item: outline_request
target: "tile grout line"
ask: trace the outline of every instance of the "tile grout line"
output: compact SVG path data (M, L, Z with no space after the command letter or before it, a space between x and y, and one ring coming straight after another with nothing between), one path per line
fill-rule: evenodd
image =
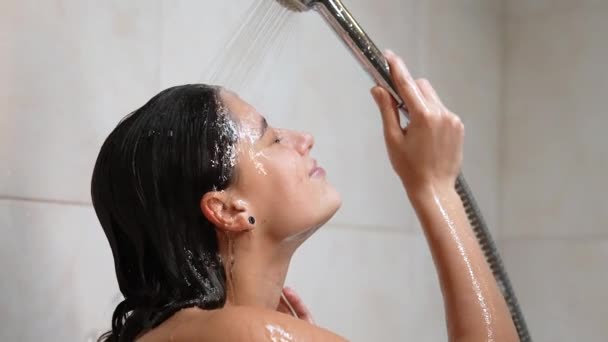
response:
M357 231L362 232L377 233L399 233L409 235L418 235L422 234L422 231L413 231L404 227L390 226L371 225L363 224L355 224L343 223L335 222L337 223L327 222L327 228L332 229Z
M352 224L341 222L331 223L333 222L328 222L326 228L340 230L348 230L360 232L381 233L396 233L408 235L423 235L422 229L418 226L416 231L404 227L392 226L384 226L364 224ZM574 236L542 236L538 235L522 236L501 236L501 240L496 243L523 242L545 241L552 242L565 242L569 241L573 242L580 241L598 241L608 240L608 234L586 234L588 235Z
M20 202L37 203L45 204L62 205L74 206L85 207L92 207L92 202L83 201L67 200L48 198L30 197L24 196L20 196L4 194L0 194L0 201L3 200Z
M497 174L496 172L498 186L496 199L497 205L497 220L496 241L499 245L504 233L504 226L505 180L505 173L506 155L507 149L506 145L508 138L506 135L506 113L507 106L506 102L507 88L507 62L508 27L507 4L503 1L500 11L500 36L501 42L500 46L499 87L499 93L498 116L497 120L498 126L497 138L498 142L497 155Z
M416 10L417 14L416 20L418 20L416 28L420 30L417 34L418 39L415 43L417 47L418 53L417 55L419 67L423 75L427 75L428 71L427 58L427 44L426 44L428 37L428 29L427 25L428 19L428 2L416 2L417 7Z
M330 222L325 225L331 229L331 228L343 230L354 230L364 232L402 233L409 235L417 235L422 232L414 232L410 229L407 229L403 227L393 226L384 226L376 225L358 224L342 223L338 222L334 223ZM59 205L77 206L84 207L92 207L92 203L85 201L66 200L49 198L32 197L11 195L0 194L0 200L22 202Z
M608 241L608 234L586 234L588 235L572 236L542 236L538 235L522 236L514 236L510 237L502 236L499 243L522 242L539 242L543 241L550 242L591 242L600 241L598 242Z
M157 64L158 62L157 71L157 88L160 92L162 86L163 80L162 74L163 70L162 66L164 46L164 41L163 37L165 26L165 15L164 6L165 2L162 0L158 0L159 17L158 38L158 47Z
M422 232L414 232L408 229L402 227L392 226L366 225L359 224L339 223L331 223L327 223L327 228L331 229L346 230L352 230L361 232L380 233L400 233L408 235L418 235ZM0 201L11 201L33 203L44 204L61 205L85 207L92 207L92 202L82 201L65 200L48 198L28 197L24 196L6 195L0 194Z
M362 224L354 224L339 222L328 222L327 228L332 229L374 233L394 233L417 236L423 233L420 229L413 231L404 227L392 226L386 226ZM594 235L590 234L589 235L573 236L542 236L538 235L522 236L500 236L500 243L519 242L531 242L540 241L555 242L578 241L599 241L608 240L608 235L598 234ZM85 201L66 200L58 199L20 196L0 194L0 200L22 202L46 204L85 207L92 207L92 203Z

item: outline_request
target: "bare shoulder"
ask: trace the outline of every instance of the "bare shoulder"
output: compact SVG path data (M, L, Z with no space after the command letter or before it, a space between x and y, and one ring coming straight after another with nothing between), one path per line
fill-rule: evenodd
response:
M261 342L266 341L315 341L342 342L347 340L325 329L310 324L306 322L278 312L250 307L230 307L212 311L206 311L190 312L187 317L182 319L169 328L168 334L158 334L156 339L150 333L148 341L172 341L179 342L212 341L222 342L241 341Z

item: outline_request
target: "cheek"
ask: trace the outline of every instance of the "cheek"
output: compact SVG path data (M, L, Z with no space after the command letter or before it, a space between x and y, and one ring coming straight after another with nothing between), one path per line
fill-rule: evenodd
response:
M256 204L256 209L259 215L273 223L276 227L280 227L281 234L288 234L312 227L320 222L330 207L328 200L328 186L322 181L308 178L308 167L303 157L294 151L277 149L258 154L256 158L250 160L248 171L247 192L251 197L252 202Z
M271 167L275 174L277 179L285 186L291 188L300 186L307 182L307 177L305 177L305 167L301 156L294 152L290 151L286 151L278 158L271 160L272 164Z
M291 202L297 202L309 192L308 187L308 180L301 156L289 151L286 151L270 155L264 161L263 166L267 172L267 178L264 183L274 192L276 201Z

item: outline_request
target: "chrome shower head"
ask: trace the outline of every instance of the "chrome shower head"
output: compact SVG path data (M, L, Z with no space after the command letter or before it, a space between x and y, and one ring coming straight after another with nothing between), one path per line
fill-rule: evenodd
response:
M341 0L276 0L279 4L288 9L295 12L305 12L312 9L316 10L334 30L378 85L382 86L389 91L398 104L403 109L403 113L407 119L408 114L403 101L397 92L392 80L388 63L382 53L372 41L344 5Z
M292 11L297 12L302 12L310 10L312 8L312 4L316 1L314 0L276 0L277 2L286 8Z

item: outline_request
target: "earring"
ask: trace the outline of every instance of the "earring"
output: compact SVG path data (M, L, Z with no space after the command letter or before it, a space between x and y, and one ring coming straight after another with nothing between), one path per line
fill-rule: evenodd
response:
M256 222L254 217L252 216L251 215L248 219L249 223L253 225Z

